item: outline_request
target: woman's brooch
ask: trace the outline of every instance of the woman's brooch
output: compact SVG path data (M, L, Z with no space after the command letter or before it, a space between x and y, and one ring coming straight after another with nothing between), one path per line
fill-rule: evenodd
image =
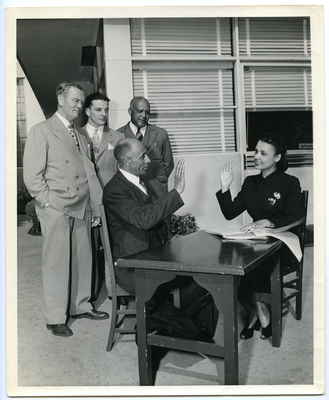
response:
M277 192L273 192L275 193L273 194L274 198L270 197L269 199L268 197L268 202L272 205L274 205L278 199L279 200L281 198L281 194Z

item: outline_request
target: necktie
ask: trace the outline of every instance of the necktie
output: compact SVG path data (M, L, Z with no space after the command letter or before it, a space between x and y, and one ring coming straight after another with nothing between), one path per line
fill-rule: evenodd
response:
M139 180L139 185L144 189L142 189L144 193L148 196L149 196L148 191L144 183L140 178Z
M94 133L92 139L93 150L95 159L96 160L98 156L99 146L100 142L100 138L98 133L98 129L97 127L94 131Z
M76 133L73 123L72 121L71 123L68 127L68 129L71 134L71 135L75 142L80 152L80 148Z
M136 137L140 142L141 140L142 142L143 136L139 127L136 133Z

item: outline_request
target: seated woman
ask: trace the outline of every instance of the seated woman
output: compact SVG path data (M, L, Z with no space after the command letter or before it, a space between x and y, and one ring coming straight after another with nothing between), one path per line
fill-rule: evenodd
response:
M286 158L287 144L283 136L270 132L262 135L256 146L254 156L255 168L261 171L260 174L246 177L241 190L233 201L229 189L234 177L230 162L221 167L220 174L221 190L216 193L219 204L226 219L232 220L246 210L252 218L254 222L241 228L244 232L251 231L256 228L278 228L299 223L303 216L303 206L301 188L298 178L285 173L287 166ZM270 292L270 272L274 262L273 257L265 261L246 275L242 277L238 291L238 299L247 312L247 320L245 326L240 335L242 339L252 338L254 330L258 330L262 327L261 339L266 339L272 336L272 329L269 306L263 302L252 302L251 297L253 292L259 292L263 293ZM294 257L288 248L284 244L280 255L282 262Z

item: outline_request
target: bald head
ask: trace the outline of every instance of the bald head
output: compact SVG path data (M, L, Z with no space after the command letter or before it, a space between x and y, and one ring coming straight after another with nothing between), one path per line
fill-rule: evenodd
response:
M116 145L114 151L114 156L118 162L119 167L123 170L138 176L145 174L150 160L146 153L146 150L144 146L139 140L130 138L124 138L119 141Z

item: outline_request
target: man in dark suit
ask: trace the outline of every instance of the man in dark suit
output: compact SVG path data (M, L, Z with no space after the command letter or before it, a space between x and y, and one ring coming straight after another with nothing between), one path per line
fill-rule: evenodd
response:
M162 221L185 204L180 196L185 187L184 162L180 160L176 168L174 184L174 189L160 198L153 197L139 177L145 174L150 163L145 147L141 142L135 139L126 138L118 142L113 153L118 162L119 170L104 188L103 195L103 202L113 242L113 258L120 258L144 250L161 243L169 237L168 226ZM118 283L131 294L135 294L134 270L120 268L116 270Z
M136 139L125 138L119 141L115 148L114 155L118 162L119 167L118 171L104 189L103 194L103 202L105 209L107 221L110 229L114 260L142 251L159 244L171 237L165 219L184 205L181 195L185 188L185 168L183 159L178 162L175 170L174 183L174 189L159 198L152 195L140 177L145 175L150 163L147 151L142 143ZM181 295L181 308L186 311L193 303L204 295L206 291L189 278L180 277L166 286L167 293L175 287L179 286ZM135 297L135 272L133 268L115 268L117 283ZM209 328L209 332L213 336L218 314L217 310L213 315L213 301L201 310L200 318Z
M174 167L174 163L171 146L167 131L155 125L148 124L150 116L150 105L147 99L143 97L134 97L131 101L128 112L132 120L124 126L118 129L118 131L124 133L126 138L136 138L142 142L146 149L150 161L146 172L143 176L143 180L153 195L160 197L168 193L168 179Z
M39 218L44 239L42 254L42 271L45 302L45 316L47 327L56 336L69 336L73 334L67 323L69 316L73 318L86 318L97 320L109 318L107 313L95 310L90 302L91 288L91 226L97 226L100 222L98 202L102 191L89 156L90 147L83 136L78 135L79 128L73 122L80 112L85 99L83 89L74 82L63 82L55 89L58 102L57 111L51 118L33 127L29 132L24 153L24 181L29 192L36 200L36 212Z
M90 146L91 153L91 159L94 164L97 176L102 188L104 187L117 171L117 161L113 154L114 148L117 142L124 137L123 133L118 132L111 129L105 125L107 121L109 108L109 99L104 93L94 93L87 96L84 107L86 115L88 116L88 122L82 129L82 133ZM92 287L92 301L97 300L102 285L104 274L104 262L103 253L101 249L99 226L96 226L92 231L93 268ZM98 206L102 201L101 195L98 201Z

